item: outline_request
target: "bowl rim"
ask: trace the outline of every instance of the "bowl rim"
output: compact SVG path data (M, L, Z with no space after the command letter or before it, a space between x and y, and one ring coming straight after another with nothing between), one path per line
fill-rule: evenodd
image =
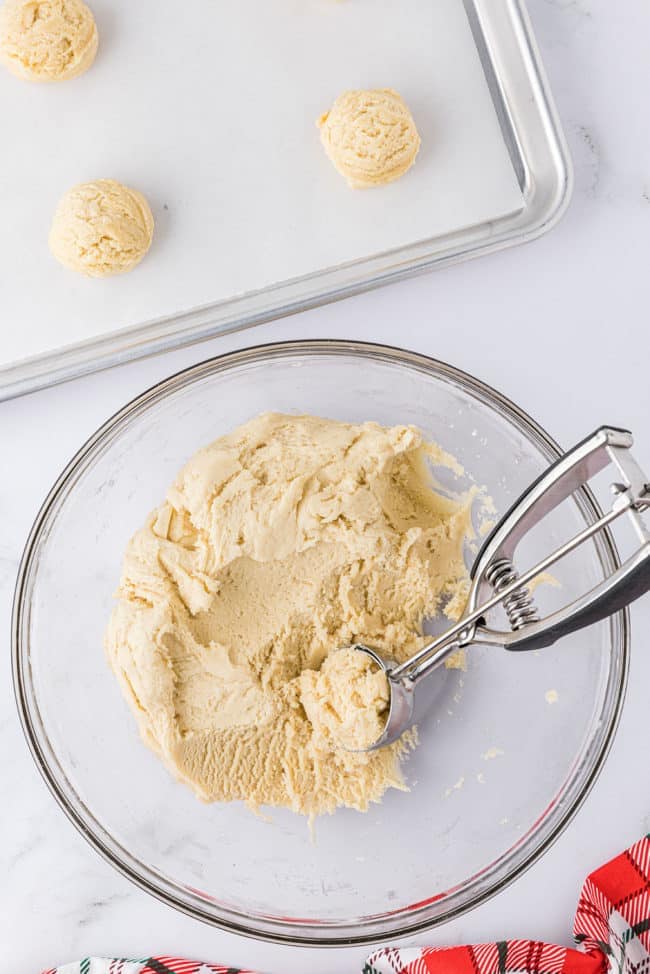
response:
M558 797L510 850L463 883L475 884L496 866L500 872L487 888L469 889L469 895L434 916L426 911L444 896L458 896L458 890L448 890L420 904L402 907L397 911L343 922L257 916L253 917L218 903L216 915L207 908L186 900L173 891L180 887L130 854L98 821L69 783L60 765L58 777L52 765L57 759L33 710L33 687L29 678L29 585L37 560L35 556L52 514L65 499L66 488L85 470L101 447L111 442L124 424L170 394L198 380L246 364L294 355L351 355L415 369L459 387L509 420L552 462L563 452L555 440L519 406L488 384L461 369L427 355L384 344L342 339L305 339L259 344L213 356L176 372L149 387L114 413L87 439L63 469L46 496L31 527L19 565L12 608L11 647L14 694L23 732L35 765L60 808L93 849L136 886L182 913L231 933L286 945L324 947L368 945L419 933L441 925L492 898L516 880L554 844L578 812L596 782L614 740L626 693L629 666L630 626L628 609L620 611L610 618L610 644L619 657L619 671L609 715L584 780L568 777L558 794L562 799L571 781L575 792L569 801L557 801ZM614 567L621 563L610 531L602 531L597 546L597 557L603 566ZM591 490L584 486L576 497L582 516L601 517L601 510ZM557 820L519 859L517 854L537 835L551 808L556 808Z

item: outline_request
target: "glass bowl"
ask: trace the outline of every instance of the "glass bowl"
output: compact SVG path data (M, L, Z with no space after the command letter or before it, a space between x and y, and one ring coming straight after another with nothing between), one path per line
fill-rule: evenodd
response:
M468 671L446 670L436 676L436 705L420 725L421 744L404 767L409 793L390 792L365 815L347 809L317 821L313 840L305 820L283 809L258 818L240 804L200 804L138 739L135 722L105 661L102 642L127 540L162 497L180 467L196 449L262 411L304 412L352 421L414 424L456 456L478 484L485 485L501 512L560 452L549 436L520 409L481 382L443 363L398 349L342 341L304 341L254 348L212 359L165 380L124 407L83 446L54 485L31 531L20 570L14 605L13 648L17 700L26 736L41 773L66 814L93 846L139 886L189 915L240 933L295 944L367 943L418 931L450 919L496 893L540 856L570 820L592 785L610 745L623 700L628 656L628 624L624 612L539 653L509 654L499 649L474 647L468 651ZM617 553L606 536L580 549L566 572L557 571L563 597L574 597L615 567ZM583 490L544 531L544 554L599 513L591 494ZM557 703L549 704L546 691L556 690Z

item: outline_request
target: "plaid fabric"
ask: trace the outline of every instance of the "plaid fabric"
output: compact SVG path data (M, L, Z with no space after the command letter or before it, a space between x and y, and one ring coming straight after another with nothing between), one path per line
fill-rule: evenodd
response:
M578 950L535 941L517 940L448 948L382 948L369 957L363 974L650 974L650 835L587 877L579 900L573 931Z
M363 974L650 974L650 835L587 877L579 900L573 931L577 949L528 940L511 940L478 945L450 947L381 948L369 957L363 969ZM42 974L254 974L250 971L170 957L160 956L139 960L90 958L49 970Z
M43 972L43 974L254 974L242 969L166 956L159 956L138 960L92 957Z

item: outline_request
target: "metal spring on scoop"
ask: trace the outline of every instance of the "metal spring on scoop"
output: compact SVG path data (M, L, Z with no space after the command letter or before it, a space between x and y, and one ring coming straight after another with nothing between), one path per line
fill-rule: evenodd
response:
M527 587L523 587L504 599L503 605L513 631L518 631L530 623L539 621L539 614L534 601ZM519 576L510 559L504 557L496 560L487 569L486 578L497 594L517 579Z

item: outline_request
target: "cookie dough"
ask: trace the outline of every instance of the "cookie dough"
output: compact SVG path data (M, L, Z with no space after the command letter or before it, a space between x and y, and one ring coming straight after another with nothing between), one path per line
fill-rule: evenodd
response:
M337 98L329 112L324 113L317 122L325 150L333 164L353 188L366 188L385 184L399 178L413 165L420 146L420 138L410 111L398 93L392 89L349 90Z
M139 263L150 247L153 235L154 223L149 204L142 194L111 179L101 179L78 185L69 190L58 204L49 237L49 245L52 253L64 266L91 277L104 277L129 271Z
M369 747L378 740L383 732L388 714L389 696L388 682L384 671L367 655L350 647L330 653L322 664L320 671L306 670L300 676L300 698L315 735L329 748L339 746L353 750L362 750Z
M399 759L414 742L411 734L389 747L366 753L352 753L331 740L328 726L310 720L320 681L327 678L329 655L360 640L402 660L423 644L423 618L464 601L468 582L461 549L470 527L469 502L446 499L431 489L428 458L440 462L441 454L412 427L383 428L375 423L356 425L313 417L263 414L198 452L182 470L163 501L128 544L115 607L105 637L107 656L146 741L175 775L205 801L245 801L250 807L285 806L310 818L346 806L364 811L389 788L405 789ZM379 711L382 690L371 681L372 700Z
M16 76L32 81L60 81L75 77L86 71L94 61L98 46L98 33L92 13L81 0L6 0L0 10L0 59Z

